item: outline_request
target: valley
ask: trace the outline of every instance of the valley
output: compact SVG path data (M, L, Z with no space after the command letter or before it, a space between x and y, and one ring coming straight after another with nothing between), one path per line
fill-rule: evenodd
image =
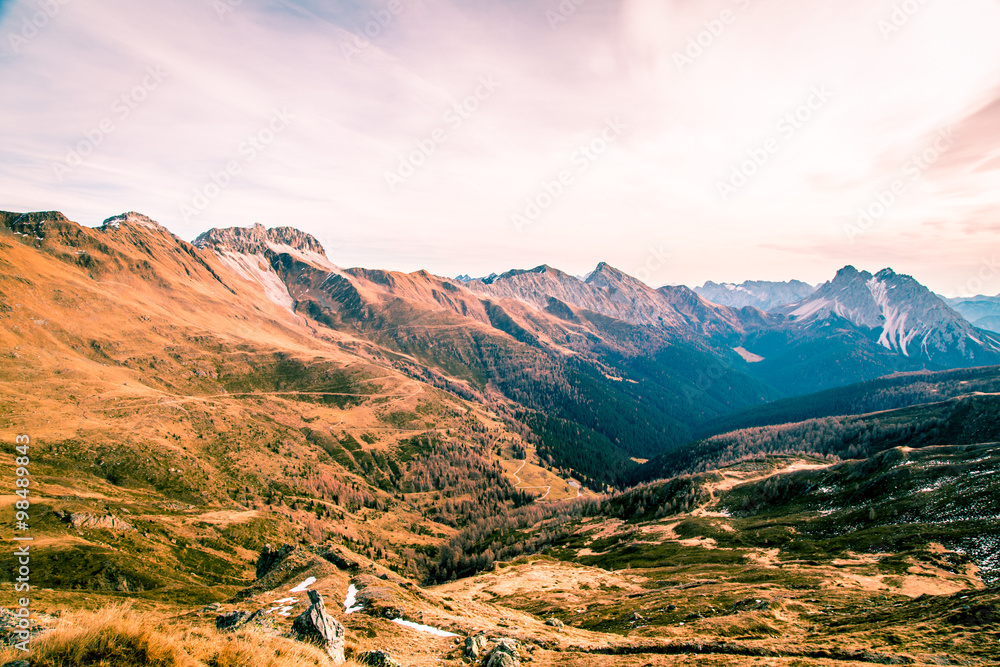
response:
M987 665L1000 663L1000 478L1000 338L970 323L910 277L845 269L814 292L803 284L776 291L800 300L768 308L711 303L684 286L655 289L603 263L582 279L547 267L470 280L335 266L316 239L290 227L211 230L189 244L140 213L121 214L92 229L54 212L0 213L0 464L15 471L15 436L30 436L32 665L65 665L58 656L111 628L163 657L148 664L194 665L298 665L335 663L325 645L302 640L292 625L310 607L307 588L323 595L327 615L342 625L347 664L377 664L367 651L384 651L402 666L458 665ZM13 473L6 473L0 527L15 534ZM9 617L0 617L0 664L19 658ZM0 554L3 586L12 591L15 554Z

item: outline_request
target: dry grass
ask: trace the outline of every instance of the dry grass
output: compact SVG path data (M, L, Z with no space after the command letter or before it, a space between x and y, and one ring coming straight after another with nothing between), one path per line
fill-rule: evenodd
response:
M30 655L8 649L0 651L0 662L17 659L29 659L33 667L77 667L82 664L97 667L328 667L333 663L319 648L282 637L247 631L223 635L210 628L185 628L166 624L162 618L149 614L136 613L127 606L113 605L94 612L81 611L65 615L54 629L33 640ZM344 667L351 667L356 664L349 661Z

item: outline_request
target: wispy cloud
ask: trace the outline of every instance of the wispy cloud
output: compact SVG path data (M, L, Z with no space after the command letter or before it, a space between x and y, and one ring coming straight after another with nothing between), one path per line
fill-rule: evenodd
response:
M887 38L879 23L892 13L892 0L846 0L838 4L777 0L587 0L554 26L548 12L559 12L559 1L493 3L471 0L364 0L332 3L297 0L243 0L221 17L210 0L140 3L117 0L69 0L15 53L8 40L39 7L38 1L0 2L0 160L1 206L21 210L57 208L85 224L126 209L142 210L187 239L211 225L294 224L321 237L337 263L472 274L548 262L580 274L602 259L623 267L643 265L651 246L677 249L648 276L651 283L794 276L817 282L847 261L901 267L945 291L983 244L998 241L1000 98L1000 8L989 0L927 3ZM882 220L851 245L841 230L906 161L943 127L955 127L956 144L915 182ZM535 223L518 234L509 216L614 116L629 127ZM774 134L777 121L824 84L835 94L729 201L720 201L716 186L750 150ZM435 148L434 156L395 190L387 189L385 173L442 123L442 115L472 93L483 76L503 84ZM205 209L185 220L181 208L240 152L241 143L265 126L277 108L296 117ZM86 159L60 181L53 169L107 117L116 123ZM168 76L127 117L114 114L115 102L141 84L148 67L160 67ZM676 55L699 38L704 45L694 62L678 68ZM346 58L344 45L365 45Z

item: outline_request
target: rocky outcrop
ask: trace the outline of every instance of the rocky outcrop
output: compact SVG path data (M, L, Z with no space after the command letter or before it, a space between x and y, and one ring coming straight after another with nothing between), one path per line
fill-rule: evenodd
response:
M520 667L517 645L515 641L510 639L503 639L496 644L490 653L483 667Z
M64 513L56 515L79 530L85 529L102 530L108 530L118 532L129 532L136 530L130 523L112 515L107 515L98 517L87 513L75 513L69 514Z
M465 641L464 656L472 660L477 660L480 656L485 648L487 643L487 639L484 633L479 633L477 635L466 637Z
M296 548L292 545L285 544L273 549L270 544L265 544L260 554L256 563L256 578L261 579L273 570L279 563L287 558Z
M292 635L298 640L314 644L326 651L335 665L345 663L345 630L343 626L326 612L325 605L322 597L317 591L309 590L308 595L311 604L309 608L294 620L292 627Z
M379 650L364 652L355 657L355 661L362 665L366 665L370 667L402 667L402 665L391 657L388 653Z
M314 576L318 579L336 572L335 568L326 560L301 546L283 545L276 547L266 544L258 557L256 565L257 580L253 585L238 592L234 597L238 600L244 600L262 592L276 589L287 584L293 580L300 581L308 575Z
M355 570L359 568L361 564L357 557L346 549L338 545L334 545L333 547L319 554L324 559L342 570Z
M221 632L225 633L243 629L251 629L268 633L277 633L276 625L273 617L261 608L251 613L240 611L233 611L216 617L216 628Z

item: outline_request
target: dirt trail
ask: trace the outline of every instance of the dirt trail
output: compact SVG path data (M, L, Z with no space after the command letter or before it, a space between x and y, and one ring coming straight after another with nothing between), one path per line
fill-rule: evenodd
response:
M705 487L710 495L710 499L705 503L691 512L691 516L726 516L719 512L714 512L707 509L716 505L718 501L717 493L727 491L742 484L760 481L778 475L804 470L820 469L830 467L834 463L809 463L803 460L799 460L792 463L784 468L772 471L759 475L749 475L743 473L724 471L719 473L724 478L717 482L707 483Z
M546 490L545 494L537 498L536 501L541 500L548 496L551 490L551 485L543 486L521 486L523 483L518 474L524 467L527 463L527 459L525 459L516 471L512 474L517 480L514 488L524 489L545 488Z

